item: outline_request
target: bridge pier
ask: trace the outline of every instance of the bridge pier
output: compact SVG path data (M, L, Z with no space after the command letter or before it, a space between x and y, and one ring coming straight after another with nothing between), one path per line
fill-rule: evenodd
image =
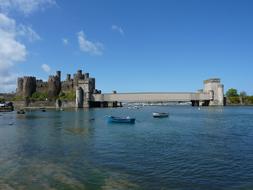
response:
M209 106L210 101L208 100L203 100L205 101L201 101L200 105L203 106Z
M191 102L193 107L198 106L198 107L201 106L209 106L210 101L208 100L201 101L197 100L192 100Z
M196 100L191 100L192 105L193 107L198 106L200 105L200 101Z

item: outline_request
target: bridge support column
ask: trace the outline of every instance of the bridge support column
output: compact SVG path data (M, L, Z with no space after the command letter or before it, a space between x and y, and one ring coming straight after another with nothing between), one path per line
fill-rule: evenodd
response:
M210 101L209 100L205 100L200 102L200 106L209 106Z
M197 100L192 100L191 102L193 107L201 105L199 104L201 103Z

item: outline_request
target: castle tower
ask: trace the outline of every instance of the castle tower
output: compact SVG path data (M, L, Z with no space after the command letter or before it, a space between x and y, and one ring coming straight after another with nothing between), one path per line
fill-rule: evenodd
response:
M48 81L48 96L50 99L55 98L58 96L61 90L61 83L60 79L58 75L54 76L49 76Z
M18 96L23 96L23 78L18 78L17 81L17 88L16 92Z
M94 92L95 88L96 90L95 82L95 78L89 78L89 91L90 93Z
M222 83L221 85L220 79L216 78L212 78L204 81L204 87L203 91L206 93L210 93L211 94L211 98L209 106L210 105L219 106L223 106L224 104L224 87Z
M23 80L23 88L22 93L23 97L30 97L35 91L36 93L36 78L34 77L24 77Z
M84 73L84 79L88 79L89 77L89 73Z
M77 72L77 76L79 80L80 79L82 75L82 70L78 70Z
M69 74L67 74L66 79L66 81L70 81L71 79L71 75Z
M60 80L61 82L61 71L56 71L56 75Z
M85 76L86 75L82 74L82 70L78 70L76 74L74 74L74 86L77 87L78 85L78 81L80 80L84 80Z

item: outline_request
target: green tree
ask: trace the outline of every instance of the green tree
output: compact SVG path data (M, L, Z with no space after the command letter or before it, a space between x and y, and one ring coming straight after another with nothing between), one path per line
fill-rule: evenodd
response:
M21 96L16 95L16 96L11 99L11 101L22 101L23 99L23 97Z
M239 96L234 96L232 97L228 97L229 102L232 104L240 104L241 102Z
M226 96L229 97L238 97L239 96L237 90L238 89L231 88L226 92Z
M247 96L247 103L249 104L253 104L253 96Z
M76 97L75 92L74 91L70 91L68 92L64 92L66 93L62 92L59 94L59 98L62 100L74 101Z
M31 97L32 100L43 101L45 101L48 97L46 93L34 92Z

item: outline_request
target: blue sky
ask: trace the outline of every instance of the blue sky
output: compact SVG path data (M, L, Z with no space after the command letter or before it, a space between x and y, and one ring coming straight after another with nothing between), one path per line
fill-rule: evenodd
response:
M72 74L81 68L96 78L97 88L105 92L116 90L120 92L147 91L194 91L203 87L203 80L212 77L220 77L226 89L233 87L240 91L244 90L249 94L253 94L253 10L253 1L249 0L140 0L105 0L77 0L73 1L65 0L8 0L0 2L0 41L5 47L0 46L0 86L3 92L15 89L16 76L33 75L46 80L49 74L53 74L57 70L61 70L64 78L67 72ZM14 29L10 29L11 21L15 21ZM6 45L10 51L6 53Z

